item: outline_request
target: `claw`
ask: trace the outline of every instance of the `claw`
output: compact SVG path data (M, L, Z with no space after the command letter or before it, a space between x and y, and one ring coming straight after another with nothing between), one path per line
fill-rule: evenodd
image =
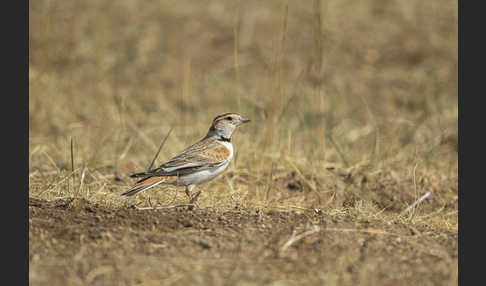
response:
M189 199L189 203L193 205L193 206L189 206L189 210L190 210L194 209L194 205L195 207L199 208L199 206L196 201L201 193L201 190L200 190L193 194L191 193L188 195L190 200Z
M194 203L196 202L198 198L201 193L201 190L198 191L190 196L190 203Z

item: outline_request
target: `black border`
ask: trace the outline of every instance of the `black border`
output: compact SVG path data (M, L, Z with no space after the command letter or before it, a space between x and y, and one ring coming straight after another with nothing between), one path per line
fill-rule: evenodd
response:
M461 128L463 112L463 107L462 98L464 94L462 81L463 59L462 55L463 51L463 17L464 10L462 9L463 1L458 0L458 154L458 225L458 233L459 231L458 240L458 285L465 285L463 270L463 255L462 257L463 249L463 228L464 224L463 215L463 195L464 183L462 174L463 166L463 158L461 154L463 149L463 128Z
M29 285L29 251L28 197L29 185L28 181L29 127L28 123L29 117L29 106L28 102L29 88L29 1L12 1L5 4L2 10L3 14L0 21L2 36L2 54L3 58L2 65L3 74L2 79L2 104L3 110L1 114L2 130L2 143L3 156L1 161L4 166L2 180L2 205L0 214L3 222L2 227L2 259L6 266L2 272L2 284L23 285Z
M479 1L458 1L458 17L459 21L458 40L458 144L459 148L458 161L459 190L458 195L459 222L458 251L459 285L473 285L482 280L481 274L484 270L483 258L484 240L482 233L484 222L484 208L485 200L481 199L485 188L482 179L484 175L484 160L479 151L485 148L486 142L483 138L485 127L484 109L485 105L479 101L484 96L485 90L484 84L486 80L484 74L485 64L484 55L486 48L484 41L484 25L481 20L485 17ZM463 40L469 38L469 43Z

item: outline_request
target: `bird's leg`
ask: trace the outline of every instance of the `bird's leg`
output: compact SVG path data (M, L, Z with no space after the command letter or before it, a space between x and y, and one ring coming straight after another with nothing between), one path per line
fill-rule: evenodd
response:
M201 192L202 191L197 191L197 192L193 194L192 192L195 186L196 185L189 185L187 186L186 187L186 194L189 198L189 202L190 204L194 204L195 206L199 207L196 201L199 196ZM192 207L189 207L189 209L192 209Z
M195 186L193 185L188 185L187 187L186 185L186 189L185 192L189 199L193 198L192 197L192 190L193 190Z
M201 193L201 190L198 191L192 195L190 199L190 203L198 204L196 202L198 198Z

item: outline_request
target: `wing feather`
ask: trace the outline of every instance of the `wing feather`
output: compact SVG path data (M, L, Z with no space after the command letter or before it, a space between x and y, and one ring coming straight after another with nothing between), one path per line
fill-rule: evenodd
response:
M196 171L200 171L220 165L226 162L231 152L223 145L213 138L208 138L197 142L186 149L179 154L157 168L144 173L133 174L132 177L165 176L171 176L173 175L180 176L192 173Z

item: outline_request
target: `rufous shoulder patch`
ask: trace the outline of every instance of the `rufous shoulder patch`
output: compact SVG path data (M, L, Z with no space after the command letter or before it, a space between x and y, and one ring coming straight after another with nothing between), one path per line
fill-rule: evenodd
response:
M226 160L229 156L230 155L230 151L225 147L224 146L220 146L220 147L215 148L208 151L204 152L204 156L215 159L215 160L222 161Z

